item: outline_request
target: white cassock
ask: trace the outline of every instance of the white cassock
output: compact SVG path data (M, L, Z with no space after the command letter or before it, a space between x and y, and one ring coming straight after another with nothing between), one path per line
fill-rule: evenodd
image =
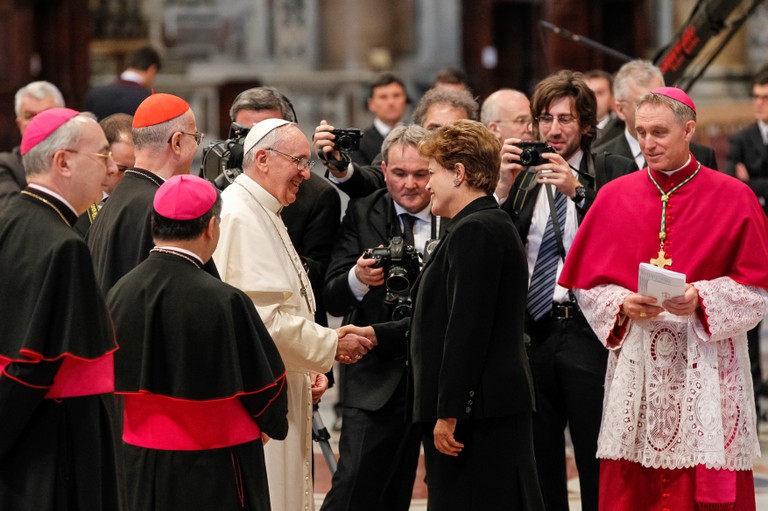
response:
M286 367L288 390L288 437L283 441L270 440L265 447L265 453L272 511L297 511L314 509L312 474L312 409L309 371L324 373L331 369L335 356L338 340L335 330L323 327L314 322L315 305L311 285L301 262L291 242L286 228L279 214L282 206L277 200L248 176L242 174L222 193L221 236L213 257L222 280L242 290L250 297L279 351Z

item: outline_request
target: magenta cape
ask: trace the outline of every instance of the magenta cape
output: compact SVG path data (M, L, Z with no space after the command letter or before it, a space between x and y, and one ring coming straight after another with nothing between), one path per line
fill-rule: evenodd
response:
M726 276L743 285L768 288L768 221L751 189L736 179L703 166L698 174L670 197L667 210L667 241L665 250L672 263L668 269L686 274L688 283ZM638 265L658 256L662 205L659 192L648 177L647 170L641 170L614 180L603 187L579 228L566 259L559 283L566 288L589 289L601 284L617 284L633 292L637 291ZM667 192L695 171L698 164L692 156L690 164L670 177L651 169L655 181Z

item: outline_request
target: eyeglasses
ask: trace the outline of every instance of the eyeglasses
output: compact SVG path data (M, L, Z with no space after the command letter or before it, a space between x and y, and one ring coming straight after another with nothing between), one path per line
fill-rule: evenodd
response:
M296 166L298 170L311 170L315 163L315 161L311 160L301 157L296 157L282 152L268 146L267 150L275 152L293 161Z
M183 135L187 135L192 137L194 138L197 145L201 144L204 137L204 133L200 132L191 133L182 131L177 131L172 134L168 139L168 143L172 143L171 142L175 133L179 133Z
M118 171L121 172L125 172L128 168L132 168L129 166L117 164L116 166Z
M76 154L81 154L99 157L104 159L106 165L107 160L112 156L111 150L103 153L85 152L76 150L68 149L64 149L64 151Z
M546 126L551 125L556 118L560 125L566 126L578 120L575 116L568 114L563 114L555 116L549 114L545 114L538 117L537 120L540 126Z
M768 95L760 95L752 94L751 96L754 101L761 101L765 102L768 101Z
M528 116L520 116L514 119L501 119L494 121L499 123L506 122L512 123L518 125L524 126L529 124L532 122L532 118Z

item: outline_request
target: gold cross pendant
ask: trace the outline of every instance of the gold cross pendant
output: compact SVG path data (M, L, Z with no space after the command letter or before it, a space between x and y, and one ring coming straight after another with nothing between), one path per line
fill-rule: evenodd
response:
M664 268L666 266L671 266L673 260L667 257L662 247L658 253L658 257L650 260L650 263L660 268Z

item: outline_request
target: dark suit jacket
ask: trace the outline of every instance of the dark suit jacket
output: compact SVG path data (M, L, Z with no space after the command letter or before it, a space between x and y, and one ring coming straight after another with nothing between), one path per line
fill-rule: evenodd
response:
M632 153L623 131L619 135L598 145L592 149L593 153L597 153L606 152L623 156L628 158L634 160ZM703 145L691 142L690 147L690 151L701 164L706 167L717 170L717 160L713 149Z
M333 250L324 288L324 299L330 313L337 316L345 316L345 325L350 323L361 326L387 321L391 318L391 308L384 303L385 293L384 286L373 287L360 302L353 296L348 283L348 273L364 250L387 244L394 231L393 220L398 222L397 228L399 233L399 222L393 214L393 201L385 188L363 198L350 201ZM382 408L392 397L405 374L405 353L401 353L395 358L380 356L380 351L374 350L357 363L345 367L345 385L344 406L373 411Z
M764 143L757 123L735 133L730 137L725 172L730 175L735 176L735 163L743 163L747 168L749 175L749 179L746 183L757 195L763 206L764 210L768 213L768 147Z
M590 170L588 158L591 158L594 163L598 157L593 153L582 158L578 179L586 189L586 198L582 207L577 207L577 216L580 223L593 202L600 187L609 181L621 176L638 170L633 159L614 154L605 154L601 171L595 163L594 172ZM526 242L532 219L536 200L539 192L540 184L535 184L529 191L525 190L528 184L535 180L535 174L523 172L518 176L507 200L502 204L501 208L509 213L513 220L524 243Z
M281 216L287 228L290 239L306 266L308 275L316 298L317 309L315 319L320 324L327 326L326 308L322 296L323 283L331 252L338 229L341 212L340 198L335 188L319 176L312 174L310 179L301 184L295 202L281 210Z
M99 120L101 120L110 115L116 113L124 113L133 115L142 101L152 94L151 90L144 87L137 83L129 81L117 80L114 83L90 89L85 100L85 110L94 113Z
M354 171L351 177L346 181L342 183L332 183L338 188L345 193L352 199L365 197L376 191L385 187L385 183L381 166L381 159L380 154L371 165L358 165L353 162ZM325 177L329 177L329 171L326 171Z
M361 166L370 165L381 151L381 148L384 138L372 124L367 129L363 131L363 136L360 143L360 150L352 153L351 157L353 162Z
M601 129L598 129L597 136L591 145L595 146L611 139L621 133L624 133L625 127L624 121L615 116Z
M380 349L392 349L403 345L410 328L410 386L414 422L433 421L440 417L473 420L497 417L508 417L533 410L533 385L523 339L527 279L526 258L521 240L508 216L499 209L493 197L487 196L474 200L451 220L440 242L414 285L414 311L409 328L406 322L375 326Z

